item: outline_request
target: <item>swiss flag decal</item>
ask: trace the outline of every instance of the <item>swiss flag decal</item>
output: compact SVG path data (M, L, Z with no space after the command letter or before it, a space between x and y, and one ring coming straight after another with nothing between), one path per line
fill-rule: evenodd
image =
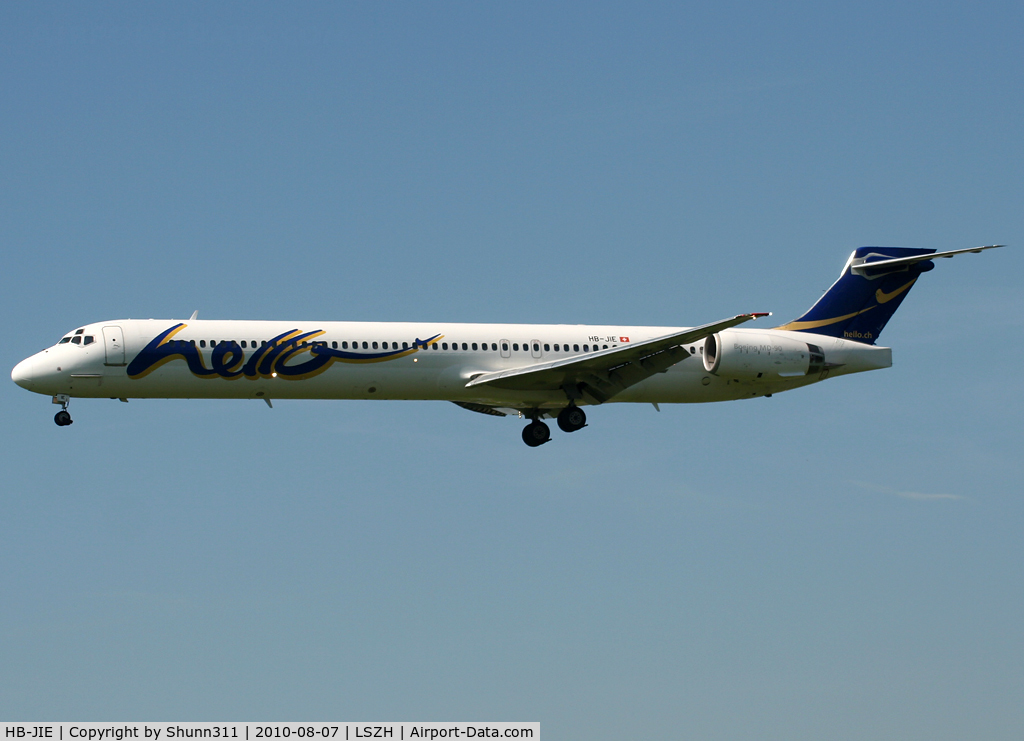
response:
M626 343L630 342L629 337L620 337L620 342Z

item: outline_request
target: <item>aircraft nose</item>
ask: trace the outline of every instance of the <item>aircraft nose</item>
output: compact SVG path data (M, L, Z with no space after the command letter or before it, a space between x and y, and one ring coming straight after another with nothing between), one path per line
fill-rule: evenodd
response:
M34 378L33 370L34 362L34 358L28 358L17 364L11 371L11 379L18 385L25 389L32 390Z

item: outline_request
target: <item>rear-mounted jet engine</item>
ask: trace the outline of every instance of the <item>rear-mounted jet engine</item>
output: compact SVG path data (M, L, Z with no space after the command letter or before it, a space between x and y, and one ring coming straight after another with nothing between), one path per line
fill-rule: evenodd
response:
M703 360L705 370L715 375L736 380L751 380L778 377L796 377L820 373L825 363L823 351L820 347L775 334L748 332L723 332L707 336L704 343Z

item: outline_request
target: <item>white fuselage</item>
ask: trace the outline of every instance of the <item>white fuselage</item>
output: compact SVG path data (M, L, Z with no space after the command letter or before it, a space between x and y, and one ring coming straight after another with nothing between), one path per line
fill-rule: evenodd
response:
M451 400L505 408L558 409L568 403L562 391L529 391L465 385L478 375L555 361L671 334L684 328L562 325L176 320L118 320L87 325L51 347L21 362L11 374L19 385L42 394L77 397L140 398L361 399ZM891 350L848 340L785 330L731 328L718 334L719 347L735 353L736 363L717 372L708 371L703 341L682 346L692 354L669 368L625 389L608 401L655 403L696 403L759 397L807 385L827 377L891 366ZM824 355L826 367L793 371L787 360L791 348L817 346ZM749 360L751 372L731 372ZM319 353L334 352L329 359Z

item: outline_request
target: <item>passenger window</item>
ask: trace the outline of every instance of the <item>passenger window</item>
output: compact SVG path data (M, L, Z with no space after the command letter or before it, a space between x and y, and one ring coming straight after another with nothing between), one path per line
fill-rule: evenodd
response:
M448 343L444 342L446 343L442 343L442 348L445 350L449 349L448 348Z
M476 351L478 348L478 343L472 343L472 350Z
M206 346L206 341L204 340L200 340L200 347L205 348Z
M602 349L608 349L608 345L606 344L602 346Z
M241 346L242 348L246 348L247 346L247 341L243 340L242 342L241 340Z
M408 349L408 344L407 342L403 342L402 344L402 348L403 350Z
M504 352L508 352L508 344L506 343L502 343L502 349Z
M81 337L76 335L71 340L72 343L78 345L76 344L81 344Z
M519 350L519 346L518 343L513 343L513 349L514 351L518 351Z
M332 344L332 349L337 349L338 347L338 342L336 341L332 341L331 346Z
M549 344L545 343L544 345L544 349L546 353L547 352L550 351L550 347Z
M579 352L580 349L578 344L574 344L573 347L574 352Z
M533 351L535 352L539 352L540 350L540 348L539 343L534 343L533 346Z
M468 344L464 342L462 344L462 350L468 350Z
M95 341L94 336L86 336L85 335L83 344L88 345L94 342Z
M555 343L553 347L555 352L559 352L560 345L557 343Z
M373 341L372 344L372 349L378 349L378 343L375 341Z
M434 350L438 350L438 344L435 342L431 344L431 348Z
M365 341L363 341L362 344L362 348L364 349L368 349L368 343Z
M583 351L585 352L589 352L589 345L585 344L583 346Z

